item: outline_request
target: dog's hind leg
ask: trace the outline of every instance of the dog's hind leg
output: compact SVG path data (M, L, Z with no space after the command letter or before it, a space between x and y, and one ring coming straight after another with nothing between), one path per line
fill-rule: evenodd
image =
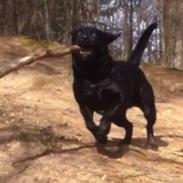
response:
M157 147L157 145L155 141L154 132L153 127L156 121L156 114L155 101L153 91L151 85L147 83L143 83L145 84L141 87L139 98L140 99L139 102L138 107L142 110L147 121L146 129L147 131L147 141L148 145L155 147Z
M154 103L146 103L148 104L144 104L139 108L141 108L147 121L146 129L147 131L147 141L148 145L156 147L157 145L155 140L153 127L156 121L156 111Z
M125 129L125 135L124 139L120 141L120 144L130 144L132 139L133 130L133 126L131 122L127 119L125 113L123 115L119 114L114 116L112 120L113 120L113 121L117 126L122 127Z

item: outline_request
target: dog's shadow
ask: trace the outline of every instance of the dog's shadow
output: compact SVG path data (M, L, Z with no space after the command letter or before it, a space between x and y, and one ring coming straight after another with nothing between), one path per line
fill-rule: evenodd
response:
M141 154L145 154L144 151L144 150L149 149L151 149L157 152L159 147L164 147L168 146L168 142L162 140L161 136L156 136L156 138L157 146L148 146L146 142L146 138L134 138L131 145L119 145L119 143L121 139L114 138L111 140L109 140L107 145L102 145L98 143L96 143L96 148L98 152L99 153L113 159L117 159L122 157L130 151L135 151L140 153Z

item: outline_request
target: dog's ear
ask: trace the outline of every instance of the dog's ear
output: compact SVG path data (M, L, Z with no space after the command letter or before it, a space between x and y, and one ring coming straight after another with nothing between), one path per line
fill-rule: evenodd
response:
M114 34L107 32L103 32L102 30L102 34L103 38L107 44L110 44L111 43L118 38L121 34L121 33Z

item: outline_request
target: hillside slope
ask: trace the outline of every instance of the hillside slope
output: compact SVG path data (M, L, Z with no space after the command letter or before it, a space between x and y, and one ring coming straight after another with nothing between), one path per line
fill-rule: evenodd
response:
M159 148L156 150L147 149L145 145L146 140L145 121L143 116L140 110L135 108L129 110L128 116L134 123L134 132L132 145L128 147L124 146L118 148L117 143L124 134L124 131L114 125L110 134L110 147L103 147L96 144L92 136L86 129L73 96L72 91L72 79L71 62L70 57L65 57L61 59L46 59L26 67L16 72L10 74L0 80L0 142L0 183L86 183L148 183L183 183L183 127L182 123L183 109L183 73L165 69L159 66L144 65L142 67L153 86L156 96L156 102L158 119L155 129ZM0 38L0 64L4 64L17 58L23 57L33 50L40 49L39 45L30 42L23 39L16 39ZM100 117L96 115L96 120Z

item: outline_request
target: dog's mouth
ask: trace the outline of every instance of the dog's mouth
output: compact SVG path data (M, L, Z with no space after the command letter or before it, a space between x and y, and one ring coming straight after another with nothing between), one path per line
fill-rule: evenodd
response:
M85 57L87 57L92 54L92 49L88 48L82 48L82 46L79 53L81 53L79 54Z

